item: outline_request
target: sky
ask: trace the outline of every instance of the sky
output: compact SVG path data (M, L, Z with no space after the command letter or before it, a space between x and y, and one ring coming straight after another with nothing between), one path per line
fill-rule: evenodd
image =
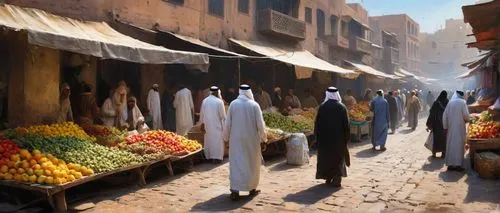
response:
M347 0L348 3L361 3L367 10L370 16L374 16L406 13L420 25L420 31L431 33L443 27L446 19L462 19L463 17L461 6L474 4L477 0Z

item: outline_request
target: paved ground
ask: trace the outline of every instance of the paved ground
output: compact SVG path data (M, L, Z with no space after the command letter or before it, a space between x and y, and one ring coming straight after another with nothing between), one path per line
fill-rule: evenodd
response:
M325 185L320 181L314 179L316 159L314 152L309 165L300 167L288 166L281 157L267 162L262 174L260 188L263 192L253 199L231 202L228 197L228 162L218 166L204 164L195 166L192 172L169 178L160 178L144 188L133 186L104 190L94 198L84 200L96 202L96 206L87 212L180 212L193 211L278 212L402 212L500 212L500 181L489 181L478 178L470 169L467 173L447 172L442 159L429 159L430 153L422 146L428 134L422 126L413 132L402 129L397 134L389 136L387 152L373 152L368 142L351 145L352 165L348 172L348 177L343 180L343 188L335 189Z

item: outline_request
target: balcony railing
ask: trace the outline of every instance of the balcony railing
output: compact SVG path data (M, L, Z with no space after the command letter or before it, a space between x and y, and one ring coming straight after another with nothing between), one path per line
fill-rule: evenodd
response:
M259 12L258 23L258 31L262 33L276 36L280 36L295 40L305 40L306 29L305 22L302 21L295 18L270 9L266 9Z
M374 59L382 60L383 58L383 48L379 46L372 45L372 50L371 54Z
M346 38L342 36L334 35L327 35L323 38L324 40L324 41L328 43L328 44L332 46L336 46L344 48L349 48L349 40Z
M372 47L371 42L368 41L357 36L351 36L349 40L349 45L350 49L368 54L371 54L372 52Z

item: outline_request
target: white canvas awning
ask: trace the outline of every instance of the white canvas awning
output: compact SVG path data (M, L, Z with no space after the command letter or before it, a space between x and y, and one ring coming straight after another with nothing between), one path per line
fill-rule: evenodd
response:
M237 56L241 56L243 57L247 55L245 55L237 53L227 50L211 45L207 43L196 38L191 37L177 34L169 32L161 31L161 32L170 34L171 35L177 38L196 45L213 50L219 52L224 53L230 55Z
M356 63L348 61L344 61L348 64L356 69L356 71L371 75L381 78L397 79L399 77L392 75L388 74L377 70L371 67L360 63Z
M340 66L333 65L315 56L307 50L280 46L263 41L243 41L234 39L230 39L231 42L247 49L254 52L268 57L272 59L297 66L303 67L330 72L338 73L345 77L350 78L355 78L359 75L350 70L339 67Z
M58 16L38 9L26 8L6 4L0 6L0 25L15 30L22 30L27 32L28 40L30 44L74 52L106 59L114 59L138 63L157 64L185 64L206 65L210 62L207 54L172 50L143 42L122 34L116 31L107 24L103 22L95 22L81 21L65 17Z

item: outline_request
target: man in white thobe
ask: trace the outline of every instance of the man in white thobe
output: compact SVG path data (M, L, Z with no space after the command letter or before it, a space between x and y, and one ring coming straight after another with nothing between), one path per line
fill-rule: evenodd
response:
M222 136L223 131L223 127L225 116L225 112L224 103L220 96L220 91L218 87L214 86L210 88L210 95L204 99L201 106L200 115L200 121L205 130L204 141L204 152L206 159L211 160L215 163L219 163L223 160L224 150L224 144Z
M462 164L463 164L464 157L466 137L466 124L469 120L469 113L466 102L464 99L464 93L461 91L457 91L449 102L445 109L443 116L443 127L447 133L447 141L445 163L448 167L448 170L452 170L461 171L463 170Z
M147 106L151 116L152 116L153 124L152 129L156 130L161 129L163 129L163 124L161 114L161 104L158 84L154 84L151 90L149 91L147 99Z
M179 91L175 95L174 103L173 104L176 111L176 133L183 136L186 136L193 126L193 115L194 107L192 95L190 90L182 86L181 86Z
M127 103L126 97L127 95L125 87L119 86L118 88L110 92L110 97L105 100L101 109L102 113L102 120L105 126L114 127L120 128L121 129L125 127L121 125L121 120L126 120L128 119L126 111Z
M229 141L229 154L230 180L231 200L239 200L239 191L249 191L251 196L257 195L260 191L256 189L259 183L260 173L260 167L263 159L262 157L260 143L267 140L265 125L260 107L258 103L254 101L252 93L248 85L241 85L238 98L231 103L228 109L223 135L225 141Z

